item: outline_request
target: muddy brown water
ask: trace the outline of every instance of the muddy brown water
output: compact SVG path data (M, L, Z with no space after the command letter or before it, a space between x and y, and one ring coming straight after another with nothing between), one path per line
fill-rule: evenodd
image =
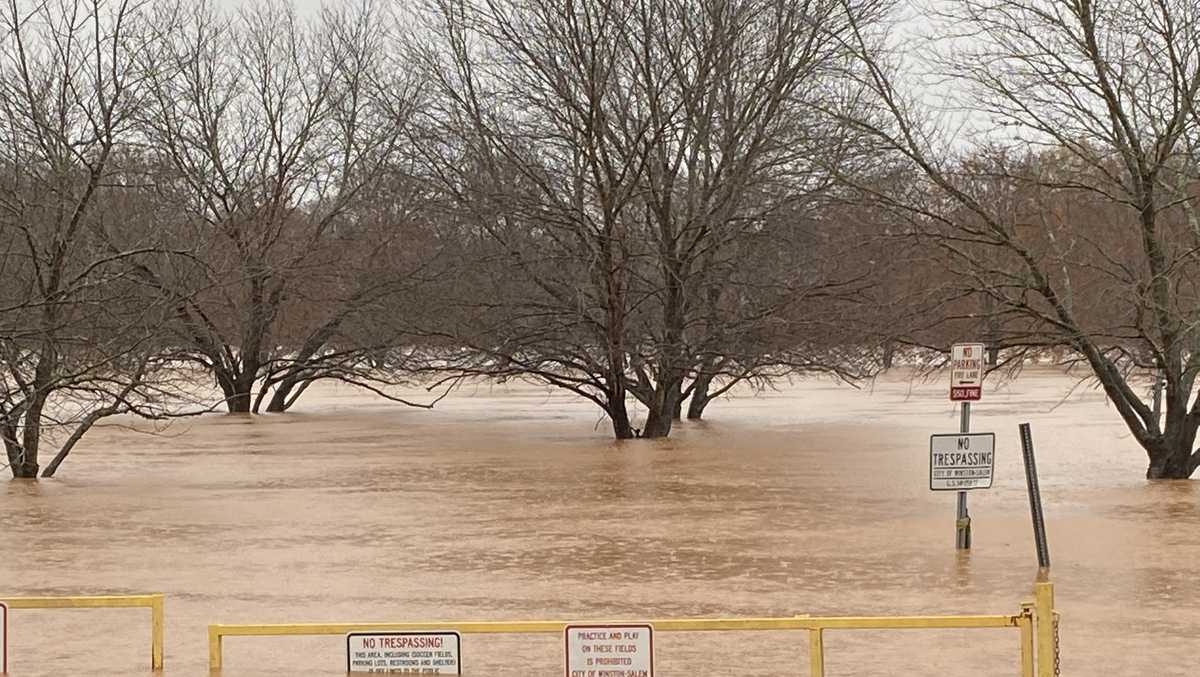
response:
M111 426L92 433L52 481L0 484L0 595L165 592L167 596L167 676L207 674L207 623L706 617L1018 612L1036 572L1016 424L1034 423L1062 625L1063 669L1065 675L1196 675L1200 596L1193 583L1200 568L1200 484L1145 482L1143 457L1099 392L1086 390L1063 399L1074 381L1046 372L1029 371L976 406L973 430L997 432L996 487L971 495L975 550L964 559L953 548L953 496L928 492L928 434L958 430L942 380L924 383L893 375L862 391L817 380L718 402L705 423L683 423L669 441L613 443L593 407L533 386L480 386L460 391L431 412L397 407L344 388L315 391L294 414L248 418L216 415L176 425L160 437ZM57 611L11 611L11 675L148 675L149 613L143 610ZM827 632L827 675L1018 675L1016 630ZM659 633L655 670L661 675L807 675L807 637L802 633ZM338 637L234 638L225 640L225 676L338 675L344 670L344 640ZM464 635L463 662L471 675L562 675L561 637Z

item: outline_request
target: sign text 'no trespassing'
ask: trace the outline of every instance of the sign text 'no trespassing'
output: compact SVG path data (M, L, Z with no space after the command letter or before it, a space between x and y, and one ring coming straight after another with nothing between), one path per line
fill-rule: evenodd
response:
M347 635L347 672L461 675L460 635L456 632L352 632Z
M948 434L932 435L930 443L930 489L936 491L959 491L990 488L992 484L995 457L994 453L995 433L971 433L967 434Z

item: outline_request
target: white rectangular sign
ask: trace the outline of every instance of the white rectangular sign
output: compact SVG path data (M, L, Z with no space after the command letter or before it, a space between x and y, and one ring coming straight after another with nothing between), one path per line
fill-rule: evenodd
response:
M457 632L353 632L347 634L347 672L426 674L461 675L460 636Z
M8 656L7 651L8 625L8 606L0 601L0 673L7 673L7 660Z
M986 489L992 486L994 463L994 433L972 433L932 435L930 441L930 489L936 491L961 491L975 489Z
M653 628L647 624L631 624L627 625L572 625L565 628L566 658L566 677L653 677Z
M969 344L956 344L952 346L951 355L951 378L950 401L973 401L981 399L985 351L985 344L977 343Z

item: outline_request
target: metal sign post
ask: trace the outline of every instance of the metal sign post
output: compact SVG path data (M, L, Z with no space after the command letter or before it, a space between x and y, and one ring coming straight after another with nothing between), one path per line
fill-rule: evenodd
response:
M971 548L971 523L967 506L967 492L971 490L986 490L992 487L995 462L995 433L969 433L969 403L963 402L961 434L936 434L930 436L930 454L929 487L931 491L957 491L956 530L956 546L961 553Z
M951 350L951 376L950 399L961 403L960 433L970 433L970 401L981 400L985 347L982 343L954 344ZM967 495L965 491L960 491L957 498L956 521L956 548L960 550L969 550L971 546L971 523L967 503Z
M966 491L958 491L957 496L956 525L956 549L961 550L969 550L971 546L971 523L968 508ZM964 400L961 405L960 433L966 434L970 432L970 413L971 403Z

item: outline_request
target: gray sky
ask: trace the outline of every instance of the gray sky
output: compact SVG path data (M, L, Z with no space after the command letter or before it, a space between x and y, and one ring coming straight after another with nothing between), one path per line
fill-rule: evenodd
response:
M302 11L314 11L322 5L331 0L290 0L292 4ZM250 0L217 0L222 5L232 7L236 7L244 4L248 4Z

